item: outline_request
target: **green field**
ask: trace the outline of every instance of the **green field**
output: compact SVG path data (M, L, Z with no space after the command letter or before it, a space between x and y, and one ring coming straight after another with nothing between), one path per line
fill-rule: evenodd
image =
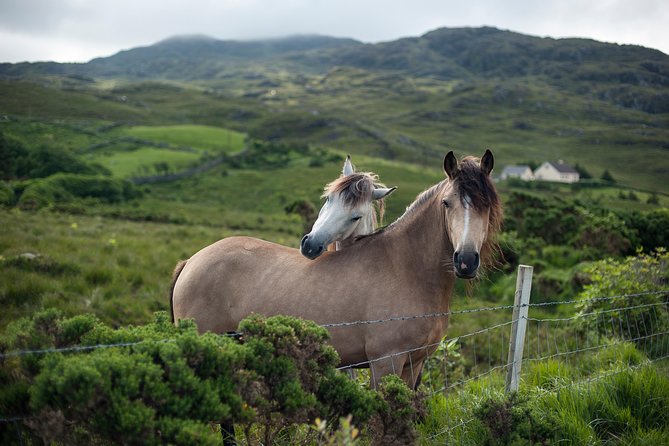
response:
M230 130L217 127L200 125L174 125L170 126L135 126L123 129L120 133L137 138L163 142L177 146L186 147L190 147L204 151L212 151L215 153L223 152L229 154L236 152L242 149L244 144L245 135L241 133Z
M98 163L111 171L113 175L125 178L133 176L143 176L160 173L156 169L156 165L160 163L167 163L170 171L179 171L196 164L201 156L196 152L179 151L149 147L141 147L141 148L129 151L119 151L106 154L99 154L84 158L92 162Z
M6 173L0 187L0 335L23 342L15 322L53 307L68 317L91 313L111 327L150 324L155 311L167 310L171 273L176 263L225 236L250 235L295 248L312 221L289 211L297 203L318 212L324 185L338 177L347 153L359 170L376 172L384 184L398 188L386 201L386 224L399 217L420 192L443 179L443 156L452 149L458 157L482 154L486 147L495 153L495 175L506 165L561 159L586 169L594 179L588 184L496 182L506 213L497 262L476 283L457 282L451 308L457 310L511 305L515 292L515 268L521 263L535 266L532 294L534 317L571 319L583 309L555 303L587 296L588 285L604 279L617 283L610 295L644 284L644 268L597 275L587 268L610 264L669 247L669 171L667 114L645 112L610 99L597 81L555 80L550 72L520 76L485 75L462 79L403 70L368 69L348 66L300 72L269 64L242 68L222 68L216 76L188 81L109 79L91 81L74 76L44 76L0 81L0 167ZM583 354L568 364L553 359L525 369L524 390L516 398L502 395L503 370L467 383L447 395L430 398L427 414L418 425L420 444L522 444L523 435L545 435L532 444L549 444L547 431L561 433L575 445L667 444L669 419L651 407L669 408L666 361L648 365L658 355L639 344L617 343L610 353ZM509 312L484 311L451 318L448 336L460 339L432 363L455 381L504 363L508 337L491 335L468 337L477 330L509 322ZM582 326L567 326L544 338L537 327L528 342L533 353L551 340L582 347ZM663 287L669 278L666 261L649 283ZM497 436L487 422L516 420ZM585 388L556 386L589 379L595 382ZM299 437L302 428L288 429L286 445ZM218 163L197 174L188 170L213 160ZM607 169L616 183L598 180ZM177 180L166 174L188 172ZM665 323L661 311L653 319ZM156 177L141 183L135 177ZM608 81L624 90L629 85ZM629 90L638 95L642 86Z

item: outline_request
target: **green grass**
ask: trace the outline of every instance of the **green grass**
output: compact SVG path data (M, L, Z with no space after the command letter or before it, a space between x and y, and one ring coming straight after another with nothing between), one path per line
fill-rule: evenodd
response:
M218 127L199 125L172 125L168 126L135 126L123 129L121 133L133 137L167 143L178 146L183 146L198 149L231 154L242 149L244 145L245 135L242 133Z
M0 301L4 308L0 315L0 329L11 321L34 312L36 308L56 307L68 314L92 313L114 326L149 322L154 311L167 309L169 304L167 296L172 271L177 261L188 257L203 247L221 238L243 233L219 227L136 222L47 212L27 213L0 209L0 225L5 229L0 237ZM47 266L38 268L31 261L16 261L24 253L39 254ZM286 235L265 230L262 235L266 239L286 242ZM248 229L242 232L247 235L261 235Z
M428 415L418 427L421 434L420 444L458 444L469 445L492 444L529 444L532 436L539 444L600 445L656 444L661 445L669 444L669 377L661 370L661 364L647 364L643 355L630 344L622 344L593 355L588 355L582 366L568 366L552 360L525 367L520 393L517 397L503 394L503 373L496 373L469 383L446 395L437 394L428 399ZM506 425L506 431L499 423L506 418L498 413L495 418L482 408L508 403L505 410L522 415L518 421L532 418L530 431L524 431L520 424ZM487 426L496 425L499 430L495 435ZM515 441L503 442L502 437ZM543 436L542 443L536 437Z
M96 153L95 155L83 157L88 161L98 163L110 170L114 176L126 178L133 176L140 176L155 175L163 173L155 168L160 163L167 163L170 172L174 172L179 171L197 164L201 156L196 152L181 151L151 147L142 147L137 149L128 151L117 151L109 153Z
M599 99L560 88L540 77L517 79L483 79L468 83L398 74L343 68L324 75L305 75L258 67L258 78L245 77L243 73L231 73L224 79L191 84L145 83L118 83L111 89L92 84L73 91L64 91L57 83L35 86L26 82L4 81L0 86L1 114L16 117L56 120L70 119L133 122L141 126L136 132L155 132L157 140L169 140L197 147L195 140L184 141L174 132L163 130L162 126L183 126L184 136L191 126L225 127L256 137L315 145L379 157L437 165L448 150L455 149L458 155L480 154L487 146L494 151L499 173L505 164L562 159L571 164L578 163L598 178L606 168L621 183L631 188L669 193L666 178L669 167L665 145L669 135L665 117L623 108ZM224 139L198 127L195 136L212 150ZM268 96L264 81L275 84L276 96ZM65 104L60 111L50 104Z

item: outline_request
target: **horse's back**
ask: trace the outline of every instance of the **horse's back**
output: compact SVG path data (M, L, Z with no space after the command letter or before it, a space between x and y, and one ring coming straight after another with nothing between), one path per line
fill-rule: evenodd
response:
M175 281L172 297L174 320L194 318L200 331L226 332L235 330L240 319L239 314L247 315L254 311L253 302L242 298L251 283L261 284L273 281L271 275L282 274L277 268L289 268L296 258L300 260L297 250L254 238L241 236L225 238L202 249L191 257Z

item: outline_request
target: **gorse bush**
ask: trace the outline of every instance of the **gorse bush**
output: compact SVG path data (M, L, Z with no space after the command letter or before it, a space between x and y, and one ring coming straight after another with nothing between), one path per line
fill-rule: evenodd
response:
M37 209L59 203L68 203L80 199L92 199L107 203L118 203L141 196L141 192L131 183L125 180L99 176L59 173L46 178L27 181L16 188L19 193L18 205L23 209Z
M335 420L352 413L354 423L363 423L375 414L388 412L389 405L375 392L360 387L335 370L339 357L326 342L327 331L311 322L285 317L264 318L256 315L241 322L240 327L244 334L241 342L230 337L211 334L199 335L194 324L187 321L175 327L165 313L157 313L155 321L149 325L112 329L88 315L64 319L53 309L12 323L0 341L0 351L88 346L97 346L89 350L14 356L6 357L0 364L0 416L21 417L20 441L71 444L115 443L130 444L220 444L221 434L211 429L211 423L236 423L250 444L257 440L269 445L280 431L292 425L309 423L318 417ZM17 431L11 423L0 423L0 443L17 442ZM409 391L403 383L393 383L394 395ZM413 419L411 408L403 418ZM103 345L120 345L101 349Z
M669 252L663 249L659 249L652 254L641 253L621 260L609 259L596 262L584 270L588 281L579 297L584 300L580 307L581 315L594 313L594 317L585 318L585 325L582 320L575 329L585 335L588 330L603 336L632 341L641 349L653 357L666 351L666 345L654 338L655 334L663 333L669 330L669 293L665 292L669 287ZM639 295L631 298L617 298L602 300L597 299L624 295Z

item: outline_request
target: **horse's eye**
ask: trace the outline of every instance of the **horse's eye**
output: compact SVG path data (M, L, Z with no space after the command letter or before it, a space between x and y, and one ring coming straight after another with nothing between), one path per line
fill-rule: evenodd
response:
M451 205L450 204L448 200L444 199L443 202L443 203L446 208L450 208Z
M363 217L359 216L355 216L357 217L354 217L350 220L354 221L357 221L361 219Z

